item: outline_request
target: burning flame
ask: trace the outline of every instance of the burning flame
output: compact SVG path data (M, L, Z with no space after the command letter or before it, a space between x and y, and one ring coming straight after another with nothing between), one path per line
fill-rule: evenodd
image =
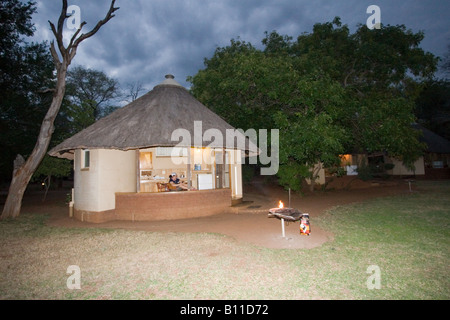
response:
M277 206L281 209L284 208L284 205L282 201L280 199L279 204L279 206Z

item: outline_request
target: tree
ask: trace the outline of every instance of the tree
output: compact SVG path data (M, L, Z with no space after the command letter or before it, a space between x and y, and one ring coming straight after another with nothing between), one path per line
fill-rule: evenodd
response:
M96 121L116 110L118 107L113 105L114 100L118 99L121 95L119 84L116 79L108 77L104 72L92 69L88 69L81 66L77 66L68 72L67 77L66 94L62 104L59 118L61 123L64 128L64 136L68 137L73 135L92 124Z
M450 79L444 80L434 80L425 82L421 93L416 102L416 107L415 112L416 116L422 125L434 132L450 140Z
M127 85L128 92L126 94L125 92L125 97L124 101L130 103L134 101L139 97L141 92L146 90L143 86L142 82L140 81L135 81L137 82L129 83Z
M17 43L22 42L21 36L32 36L34 31L34 27L31 21L31 16L36 10L32 1L28 1L27 3L22 3L18 0L0 0L0 46L2 53L1 60L2 58L2 69L6 67L3 63L4 56L9 53L10 54L17 50Z
M45 155L44 158L34 173L32 177L31 181L44 181L45 187L45 194L43 200L44 201L51 184L53 178L61 178L66 177L70 174L72 167L71 161L64 159L52 157L48 155Z
M81 66L77 66L68 72L67 77L67 81L66 96L72 105L80 106L91 109L90 113L92 114L94 120L90 124L104 116L111 111L111 102L120 96L120 88L117 80L109 77L102 71L87 69Z
M360 25L354 34L350 34L348 27L341 24L340 19L336 17L332 23L316 24L313 29L313 33L299 36L292 51L299 59L313 64L318 72L326 74L345 87L346 107L339 120L348 130L353 139L346 149L363 153L382 151L406 161L408 166L419 153L422 147L417 138L417 132L410 126L414 121L414 102L420 93L422 82L431 78L436 70L438 59L428 52L424 52L419 46L424 37L423 32L413 33L403 25L395 26L383 26L378 30L370 30L364 25ZM303 63L297 64L303 68ZM405 144L398 144L401 140Z
M447 52L444 57L441 67L443 72L447 78L446 78L447 80L450 75L450 44L448 45L447 46Z
M26 161L21 155L17 155L14 165L13 175L5 205L0 219L11 218L17 217L20 213L23 195L31 178L46 154L52 135L54 128L54 121L58 114L65 93L67 69L75 56L79 45L83 41L93 36L105 24L114 17L114 12L119 9L114 6L116 0L112 0L110 7L104 19L99 21L91 31L80 34L86 22L81 23L79 27L71 38L67 46L64 45L63 32L65 20L71 16L66 15L68 6L67 0L63 0L61 13L56 26L49 21L52 32L56 40L56 45L54 41L51 41L50 50L56 70L56 83L53 92L53 97L49 108L42 122L37 140L34 148L31 154Z
M279 37L271 33L263 42L271 49L264 52L257 50L249 43L232 40L229 47L217 49L213 57L205 62L207 68L191 78L193 94L204 103L222 116L235 127L245 129L280 128L280 183L295 190L299 190L301 178L311 178L313 183L318 173L311 169L319 162L328 165L334 164L343 150L342 144L344 140L343 130L335 124L336 112L343 103L343 90L337 82L314 73L302 74L296 70L294 57L290 54L288 37ZM291 176L292 171L297 172Z
M422 82L432 77L437 66L437 58L418 47L425 36L422 32L414 33L403 26L384 26L379 30L371 30L361 24L353 35L337 16L332 22L314 24L313 33L302 33L294 42L290 36L283 36L273 31L263 39L264 49L259 50L244 41L231 41L231 46L216 49L212 58L205 60L205 68L188 79L193 85L191 90L196 97L236 127L244 128L280 128L280 166L279 177L281 182L292 183L294 187L301 185L291 180L292 172L299 178L309 178L313 180L316 162L328 166L338 163L340 154L347 152L367 153L382 152L401 160L410 168L421 153L423 146L418 139L418 132L410 125L415 122L414 103L422 88Z
M423 84L423 88L416 102L416 115L422 125L442 136L449 140L450 140L450 45L448 45L448 49L442 60L440 67L440 71L444 78L440 79L435 79L427 81Z
M12 163L17 154L29 154L33 148L40 128L39 124L47 111L41 106L51 101L51 93L45 90L54 85L54 78L53 73L54 67L47 43L25 43L22 36L29 36L33 34L33 26L31 22L31 16L35 10L32 2L24 3L12 0L1 0L0 5L0 132L0 147L2 151L2 157L0 157L0 181L10 180L13 169Z
M310 180L310 188L313 192L316 179L318 178L320 169L333 167L338 165L340 160L339 155L343 154L348 137L345 128L339 124L337 111L345 107L343 96L344 89L338 84L329 79L324 79L308 76L297 82L297 88L300 93L296 103L296 111L290 114L286 112L280 111L275 115L275 122L280 131L280 169L277 174L281 185L295 191L301 189L301 181L306 178Z
M232 39L230 47L218 48L211 59L205 61L206 69L200 71L193 77L187 79L193 84L191 90L194 96L221 116L235 127L245 130L250 129L274 128L273 114L277 111L294 105L295 96L294 95L297 74L293 71L291 61L279 55L267 55L246 42Z
M420 48L420 43L424 38L424 32L414 33L403 25L391 26L383 26L379 29L369 30L366 25L359 25L355 33L351 34L347 25L343 25L337 16L332 22L314 24L313 33L300 35L292 48L294 56L308 58L314 64L316 68L327 74L333 79L340 82L344 87L353 89L357 94L361 95L368 91L383 90L389 87L399 88L409 80L411 74L418 79L428 79L434 75L438 60L434 55Z

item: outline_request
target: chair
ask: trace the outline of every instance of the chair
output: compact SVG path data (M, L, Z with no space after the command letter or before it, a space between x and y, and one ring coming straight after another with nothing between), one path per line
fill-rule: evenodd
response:
M157 184L158 192L165 192L169 191L167 184L168 183L160 183L158 182Z
M177 186L174 185L170 183L167 183L166 186L169 192L170 191L178 191L178 190Z

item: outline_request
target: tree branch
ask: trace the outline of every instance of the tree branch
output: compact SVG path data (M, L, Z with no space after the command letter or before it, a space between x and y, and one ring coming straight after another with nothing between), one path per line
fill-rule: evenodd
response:
M63 33L64 22L67 17L67 9L68 7L67 0L63 0L63 4L62 6L61 13L58 20L58 27L57 31L58 37L62 39Z
M54 63L58 69L61 63L61 62L55 48L54 43L52 40L50 47L50 50Z
M80 26L72 37L68 46L68 48L72 47L74 42L76 39L78 35L81 31L81 30L86 23L84 20L80 25Z
M51 92L54 92L52 93L56 92L56 89L54 88L48 88L38 91L38 93L42 93L43 94Z
M88 38L92 36L105 24L115 16L113 12L118 11L119 7L114 7L115 3L115 0L112 0L110 7L104 19L99 21L93 29L89 33L79 35L84 25L86 25L86 22L82 22L80 26L72 37L67 48L64 46L63 39L63 33L64 23L66 19L70 17L70 15L67 15L67 9L68 7L67 0L63 0L63 4L61 12L58 20L57 27L50 21L48 21L52 32L55 36L58 48L62 56L64 61L69 65L76 53L78 45L83 41ZM61 63L55 49L52 43L51 52L56 65Z
M51 21L48 21L50 25L51 30L54 35L55 39L56 39L58 48L62 55L64 56L66 52L63 42L62 38L63 40L62 33L61 36L60 36L54 25ZM59 61L59 57L57 60Z
M70 49L76 49L81 42L88 38L92 36L105 24L116 15L112 14L120 8L118 7L114 7L115 1L116 0L112 0L110 7L110 8L104 19L99 21L95 27L89 32L85 34L82 34L79 38L75 40L71 48Z

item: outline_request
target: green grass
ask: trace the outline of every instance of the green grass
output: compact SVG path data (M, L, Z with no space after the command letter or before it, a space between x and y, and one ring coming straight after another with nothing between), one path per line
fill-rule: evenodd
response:
M334 232L336 236L335 241L327 244L317 251L322 253L328 248L335 251L328 258L336 263L335 286L341 286L345 283L353 298L372 299L446 299L450 298L449 263L450 233L449 227L450 215L450 188L448 183L439 183L439 188L436 188L437 184L421 183L422 192L387 198L383 198L356 205L337 208L330 211L318 221L322 227ZM364 273L369 265L376 265L380 267L382 288L378 290L368 290L363 280L370 275Z
M444 299L450 299L449 249L450 245L449 223L450 219L450 181L440 182L418 182L418 192L377 199L354 205L336 207L320 217L312 220L312 233L316 226L334 233L334 240L311 250L270 249L239 243L223 235L202 233L166 233L97 229L68 229L45 226L46 215L25 214L14 220L0 222L0 299ZM66 272L68 265L78 265L81 270L81 290L70 290L65 286L68 276ZM366 283L368 278L367 267L377 265L381 272L381 289L368 290Z

